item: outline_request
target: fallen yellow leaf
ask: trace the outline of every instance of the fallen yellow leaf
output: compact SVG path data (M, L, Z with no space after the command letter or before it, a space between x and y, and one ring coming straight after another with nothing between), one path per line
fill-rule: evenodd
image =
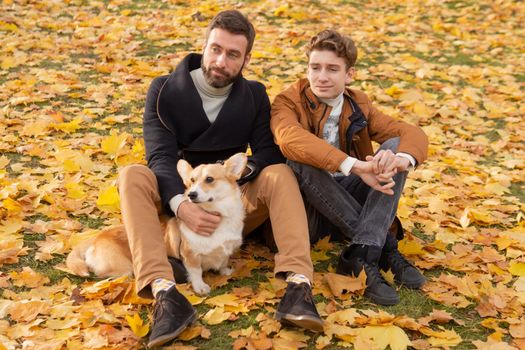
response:
M127 322L134 334L140 338L144 337L149 331L149 326L148 324L144 324L144 322L137 312L132 315L126 315L125 318Z

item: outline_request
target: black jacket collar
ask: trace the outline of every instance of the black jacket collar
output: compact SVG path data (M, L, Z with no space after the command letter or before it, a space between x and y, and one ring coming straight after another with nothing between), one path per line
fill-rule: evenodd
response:
M229 143L238 144L236 139L231 137L227 143L223 137L217 137L217 131L222 130L220 134L227 130L234 131L240 122L246 122L251 118L241 118L249 111L255 111L254 101L247 82L242 76L233 83L231 91L214 123L210 123L202 106L202 101L189 72L201 66L202 55L193 53L183 59L162 86L157 99L157 111L159 119L172 133L178 136L178 141L184 145L200 148L202 144L211 147L230 147ZM185 130L179 130L183 125Z

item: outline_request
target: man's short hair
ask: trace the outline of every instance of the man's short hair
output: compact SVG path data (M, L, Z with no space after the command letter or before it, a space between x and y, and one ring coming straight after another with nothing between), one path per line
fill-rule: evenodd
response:
M212 20L209 24L207 28L206 35L206 40L207 42L210 33L213 29L218 28L225 30L233 34L240 34L245 36L248 42L246 54L250 53L252 49L255 37L255 31L254 27L248 19L240 12L236 10L226 10L218 13Z
M306 54L309 59L310 53L315 50L320 51L326 50L334 52L339 57L344 58L346 65L346 69L354 66L357 59L357 49L352 39L348 36L344 36L334 30L323 30L312 38L306 48Z

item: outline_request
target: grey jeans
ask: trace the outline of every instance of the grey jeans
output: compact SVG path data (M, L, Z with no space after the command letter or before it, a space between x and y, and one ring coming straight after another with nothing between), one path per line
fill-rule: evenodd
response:
M394 195L387 195L372 189L362 181L360 177L354 174L347 176L333 176L324 170L308 165L288 160L288 164L296 175L306 207L311 242L313 242L330 233L337 237L349 240L351 244L359 244L382 247L385 243L386 236L396 214L399 200L406 180L407 172L401 172L394 175L395 186L393 187ZM399 144L399 137L386 140L379 149L390 149L395 153Z

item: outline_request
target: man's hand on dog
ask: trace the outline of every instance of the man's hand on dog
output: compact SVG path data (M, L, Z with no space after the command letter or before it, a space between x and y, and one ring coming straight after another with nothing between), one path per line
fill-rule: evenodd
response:
M217 228L221 220L221 216L217 213L211 213L204 210L194 203L189 201L185 201L180 204L177 212L177 216L194 232L204 236L210 236Z

